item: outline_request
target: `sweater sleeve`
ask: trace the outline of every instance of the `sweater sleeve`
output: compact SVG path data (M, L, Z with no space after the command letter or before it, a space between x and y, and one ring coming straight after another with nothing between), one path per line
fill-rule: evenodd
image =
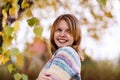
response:
M59 49L54 53L54 56L51 62L51 64L49 68L45 73L45 75L48 75L46 76L52 79L50 80L70 80L70 78L75 78L75 80L80 80L80 67L81 69L80 59L77 53L73 48L69 47L63 47Z

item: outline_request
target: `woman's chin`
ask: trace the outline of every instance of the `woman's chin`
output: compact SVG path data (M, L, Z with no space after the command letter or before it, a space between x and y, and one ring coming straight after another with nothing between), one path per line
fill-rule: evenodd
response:
M67 45L60 45L57 47L62 48L60 47L65 47Z

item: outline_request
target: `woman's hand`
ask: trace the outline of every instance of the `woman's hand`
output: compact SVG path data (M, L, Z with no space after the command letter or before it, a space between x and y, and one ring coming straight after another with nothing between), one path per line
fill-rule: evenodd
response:
M52 80L49 75L39 75L39 77L35 80Z

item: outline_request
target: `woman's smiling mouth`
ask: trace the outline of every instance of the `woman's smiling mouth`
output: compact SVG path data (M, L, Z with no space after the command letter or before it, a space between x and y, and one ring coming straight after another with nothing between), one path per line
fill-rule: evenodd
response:
M59 43L63 43L62 44L67 42L69 40L63 39L57 39Z

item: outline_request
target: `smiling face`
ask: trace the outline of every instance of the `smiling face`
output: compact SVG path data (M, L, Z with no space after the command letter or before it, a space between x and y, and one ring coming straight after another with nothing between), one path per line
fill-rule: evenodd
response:
M62 14L64 15L60 15L54 22L51 28L50 39L51 54L52 53L53 53L60 47L66 46L70 46L76 50L78 53L79 51L79 47L81 40L81 31L79 21L76 17L70 14Z
M54 34L54 39L55 43L59 49L59 47L67 46L71 46L72 45L74 40L72 35L71 34L70 28L69 27L65 20L61 20L59 24L56 26Z

